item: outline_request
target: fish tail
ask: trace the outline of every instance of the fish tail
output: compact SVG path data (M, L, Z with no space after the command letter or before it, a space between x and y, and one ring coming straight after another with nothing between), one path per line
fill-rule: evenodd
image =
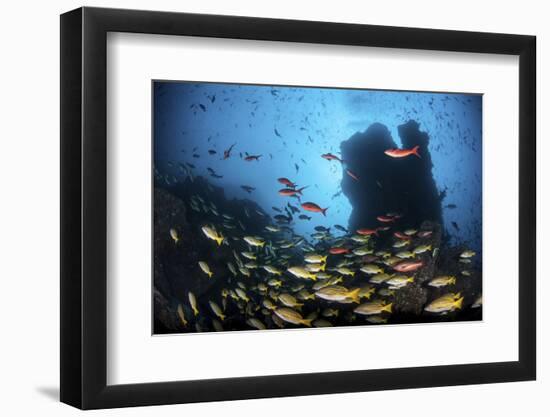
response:
M310 277L313 281L316 281L317 280L317 276L314 274L310 274L309 278Z
M418 144L417 146L415 146L412 150L414 155L421 159L421 157L419 153L418 154L419 146Z
M325 271L326 267L326 263L323 263L323 264L320 268L321 271Z
M223 321L225 321L226 316L224 314L220 314L220 319Z
M450 281L451 284L456 284L456 277L453 277Z
M198 309L194 308L193 309L194 314L196 317L199 313Z
M464 299L464 297L460 297L454 304L454 306L456 309L460 309L462 308L462 304Z
M300 322L303 324L309 327L311 327L311 321L312 323L313 319L304 319Z
M357 288L349 293L349 298L351 298L354 303L359 303L360 301L359 293L361 290L361 288Z
M391 313L392 311L392 304L394 303L390 303L388 304L382 308L382 311L387 311L385 312Z
M321 257L321 262L322 262L326 263L328 256L329 255L325 255L327 256Z
M217 241L217 243L219 247L222 243L224 239L223 237L217 237L219 238L215 238L216 243Z
M322 214L326 217L326 212L328 209L328 207L324 209L321 209Z
M209 279L210 278L213 276L213 272L208 272Z

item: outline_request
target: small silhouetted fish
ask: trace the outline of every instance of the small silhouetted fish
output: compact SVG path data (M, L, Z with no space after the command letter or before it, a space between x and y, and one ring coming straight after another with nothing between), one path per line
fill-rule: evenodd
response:
M273 206L272 209L277 212L281 213L282 211L281 209Z
M190 163L187 163L186 161L186 165L191 168L194 169L195 167L196 166Z
M453 221L454 222L451 222L454 228L458 231L460 231L460 229L457 223Z
M217 178L223 178L223 175L213 174L211 174L212 177Z
M205 112L206 111L206 107L202 104L199 104L199 107Z
M294 166L295 165L296 172L298 173L299 171L299 167L295 162Z
M200 155L198 154L193 154L192 156L195 158L200 158Z
M276 128L274 128L274 132L277 137L282 137L281 135Z
M323 232L329 232L330 230L330 228L327 228L323 226L317 226L314 228L316 231Z
M299 219L304 220L311 220L311 217L304 214L301 214L299 217Z
M215 155L217 152L215 150L211 149L207 151L209 152L208 153L211 155Z
M448 204L444 207L446 208L451 209L455 209L458 207L454 204Z
M248 193L250 193L255 190L255 188L247 185L243 185L240 187Z
M296 213L300 211L297 207L294 206L289 203L287 203L287 206L291 209L292 213Z
M338 225L334 225L334 227L338 230L343 231L341 232L346 232L347 234L347 230L346 228L342 226L337 224Z

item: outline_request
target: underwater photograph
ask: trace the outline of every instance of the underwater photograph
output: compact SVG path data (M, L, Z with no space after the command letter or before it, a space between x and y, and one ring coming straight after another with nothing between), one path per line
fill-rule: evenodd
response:
M153 249L152 282L153 334L188 333L473 321L482 320L482 94L408 91L154 80L152 84L153 210Z

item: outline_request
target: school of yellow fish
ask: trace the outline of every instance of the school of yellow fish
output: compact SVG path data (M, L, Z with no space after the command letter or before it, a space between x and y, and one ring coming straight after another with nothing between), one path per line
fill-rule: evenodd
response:
M199 225L201 238L209 242L211 251L224 250L231 254L223 266L209 263L208 259L197 259L197 273L205 280L220 280L219 295L200 300L190 291L177 307L177 318L186 331L219 331L232 330L231 320L244 321L250 329L306 327L331 327L338 318L348 323L382 324L390 322L395 309L393 299L397 292L415 283L416 274L420 273L427 259L437 256L439 249L434 247L431 238L433 231L410 229L399 231L388 225L369 232L349 232L340 225L338 236L322 226L316 227L311 242L293 233L289 227L277 224L268 224L263 235L249 234L242 223L229 214L220 213L214 204L195 194L190 200L189 207L196 212L207 215L209 222ZM472 305L464 306L464 296L453 288L459 280L468 279L472 274L472 260L476 255L475 251L465 250L455 260L461 264L461 275L438 275L422 285L440 290L437 297L429 300L424 307L424 314L443 315L466 308L480 308L482 304L481 293ZM185 241L186 232L175 225L169 230L167 238L172 245L193 244ZM379 233L388 233L391 238L391 250L378 248ZM245 209L245 216L257 215L269 219L263 212L250 213Z

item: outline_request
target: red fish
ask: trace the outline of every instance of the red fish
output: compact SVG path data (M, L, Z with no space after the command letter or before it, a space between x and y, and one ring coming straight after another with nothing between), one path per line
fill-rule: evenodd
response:
M338 157L330 153L325 153L327 154L322 154L321 157L325 159L330 161L335 160L340 161L338 162L343 163L343 161Z
M357 181L359 181L359 179L356 175L356 174L351 171L352 170L346 169L346 173L352 178Z
M338 247L334 247L329 249L329 253L335 255L350 253L348 248Z
M283 178L278 178L278 180L277 181L283 184L288 186L289 187L294 188L298 185L294 183L293 182L286 178L282 177Z
M395 232L394 235L396 237L403 240L410 240L411 238L410 236L403 234L405 233L399 232Z
M283 196L289 196L302 195L302 192L307 186L299 189L289 188L280 189L278 193Z
M356 230L357 234L365 236L376 235L378 235L378 229L371 229L363 228Z
M234 145L231 145L228 149L224 151L224 156L223 158L224 160L229 158L231 154L231 152L233 148L236 144L232 144Z
M395 221L397 217L385 216L382 215L377 217L377 220L384 223L390 223Z
M419 158L421 158L419 153L418 152L419 147L418 145L410 149L389 149L383 152L387 155L394 158L402 158L406 157L410 155L414 155L418 157Z
M262 155L248 155L243 159L246 161L251 161L256 160L257 162Z
M419 237L422 238L428 237L432 235L433 231L420 231L418 234Z
M424 265L423 261L419 260L421 261L409 261L401 262L393 266L393 269L399 272L408 272L415 271L422 267Z
M304 210L313 212L322 213L325 217L326 215L326 210L327 212L328 208L322 208L316 204L311 202L308 202L301 204L301 206Z

